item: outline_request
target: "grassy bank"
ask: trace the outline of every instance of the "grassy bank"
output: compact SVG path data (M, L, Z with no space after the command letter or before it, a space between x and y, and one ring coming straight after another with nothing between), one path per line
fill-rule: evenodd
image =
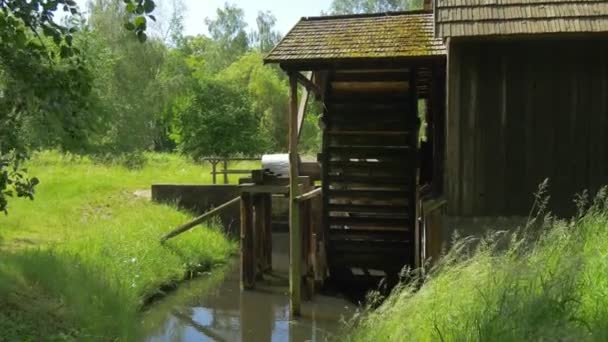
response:
M75 336L86 339L111 339L132 340L136 337L140 318L138 312L145 300L154 295L164 286L183 279L191 272L210 268L225 261L235 250L235 244L227 240L217 228L211 227L194 230L161 246L157 241L163 233L188 220L190 216L169 206L153 204L137 191L149 189L151 183L204 183L210 181L209 169L191 163L177 156L152 154L146 156L147 163L140 169L134 171L118 165L102 165L85 158L69 157L50 151L35 156L29 164L29 172L41 179L35 201L15 200L10 203L8 216L0 215L0 328L0 340L34 340Z
M362 314L349 337L351 341L602 341L608 340L608 201L604 190L592 205L570 221L544 220L539 233L537 225L532 225L510 241L510 248L500 251L495 247L500 235L487 238L475 250L473 256L464 254L467 244L464 240L428 278L419 291L404 287L399 288L376 310Z

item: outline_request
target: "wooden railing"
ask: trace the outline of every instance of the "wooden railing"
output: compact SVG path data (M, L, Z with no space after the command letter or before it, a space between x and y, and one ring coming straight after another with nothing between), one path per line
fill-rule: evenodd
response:
M211 172L213 184L218 184L218 175L223 175L223 184L229 184L229 175L247 175L251 174L251 168L247 169L229 169L229 162L250 161L261 161L261 157L256 158L203 158L202 160L210 163L212 167L212 171ZM218 171L218 165L222 168Z

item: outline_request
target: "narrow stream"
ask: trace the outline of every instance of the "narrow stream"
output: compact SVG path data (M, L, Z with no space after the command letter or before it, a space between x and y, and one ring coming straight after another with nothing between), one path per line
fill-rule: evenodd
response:
M351 318L356 306L342 298L317 295L312 302L303 302L302 317L292 321L289 316L289 300L287 290L288 280L287 275L288 259L286 251L288 238L286 234L275 234L273 241L274 252L273 257L273 274L256 284L256 290L241 292L239 286L239 272L237 259L229 267L187 284L151 309L144 317L144 326L147 342L182 341L324 341L334 338L339 334L342 325L341 321Z

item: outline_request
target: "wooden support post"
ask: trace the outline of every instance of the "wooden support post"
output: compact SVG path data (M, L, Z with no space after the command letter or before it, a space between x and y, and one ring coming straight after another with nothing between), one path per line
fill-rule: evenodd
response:
M304 295L307 300L310 300L314 294L314 284L314 280L311 284L310 272L311 266L309 256L311 249L310 245L312 237L311 234L311 217L310 213L311 203L309 199L308 201L299 202L300 206L302 237L302 245L303 247L302 252L303 266L302 264L303 275L306 286ZM310 190L305 187L305 191Z
M229 184L228 175L228 163L227 159L224 159L223 162L224 180L224 184Z
M217 185L217 161L215 160L211 160L212 170L212 176L214 186L216 183Z
M270 194L263 195L264 209L264 217L265 221L264 225L265 231L265 248L266 246L265 255L266 259L265 261L266 267L265 271L272 271L272 195Z
M255 275L256 279L262 279L266 267L265 264L266 260L265 255L265 220L264 216L265 212L264 207L264 194L256 194L253 201L254 205L254 239L255 243L254 246L256 259L255 270L256 274Z
M294 73L290 73L290 104L289 127L289 155L290 165L289 169L290 181L290 215L289 219L290 233L290 272L289 276L290 280L290 311L292 316L299 316L301 309L301 286L302 276L301 271L302 251L302 236L300 226L300 222L299 203L295 200L299 193L298 181L299 177L298 170L298 132L297 125L298 121L297 84L297 75Z
M252 196L248 193L242 193L241 198L241 290L253 289L255 286L255 254L254 247L253 224Z
M305 88L302 94L302 98L300 99L300 103L298 111L298 139L301 135L301 133L305 118L310 92L307 88ZM312 77L313 73L311 72L306 75L306 79L312 80Z

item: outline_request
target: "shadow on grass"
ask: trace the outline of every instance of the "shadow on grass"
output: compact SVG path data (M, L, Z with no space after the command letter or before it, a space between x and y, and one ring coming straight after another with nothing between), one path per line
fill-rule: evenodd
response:
M0 262L0 304L4 308L0 314L0 329L9 329L16 340L56 335L60 339L64 336L76 335L87 340L135 340L137 335L137 306L132 304L137 298L130 298L129 293L121 293L120 279L107 280L101 269L95 270L86 266L74 256L49 250L29 250L5 255Z

